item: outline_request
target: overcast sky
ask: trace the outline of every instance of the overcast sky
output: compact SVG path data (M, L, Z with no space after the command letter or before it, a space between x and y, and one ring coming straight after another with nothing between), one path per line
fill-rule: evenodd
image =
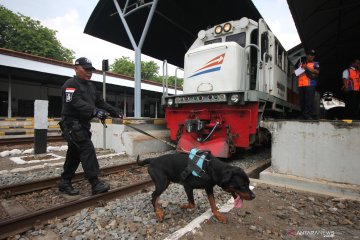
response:
M101 63L102 59L109 59L111 65L116 58L123 56L127 56L134 60L134 55L133 51L118 46L90 36L83 33L87 21L96 5L99 0L62 0L58 1L48 0L0 0L0 4L14 12L18 12L24 15L40 21L45 26L57 31L57 37L64 46L74 51L76 58L84 56L90 58L97 69L101 69ZM255 5L271 29L278 38L286 50L290 49L300 43L300 41L291 15L286 0L253 0ZM143 55L141 60L148 61L152 59ZM161 62L158 62L159 66L162 66Z

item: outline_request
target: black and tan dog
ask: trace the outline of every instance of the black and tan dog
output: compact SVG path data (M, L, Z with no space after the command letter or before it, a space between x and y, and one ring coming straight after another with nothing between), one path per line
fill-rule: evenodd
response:
M188 203L180 207L186 209L194 208L195 205L193 193L193 189L205 189L211 208L213 215L221 222L226 223L227 219L219 212L216 206L213 191L213 187L217 185L227 192L231 193L235 200L235 206L241 207L242 203L242 200L251 200L255 198L255 194L249 189L249 179L245 172L241 168L229 165L223 162L209 154L203 164L203 169L206 173L208 177L206 179L191 175L191 174L185 179L182 178L183 171L187 168L188 160L188 154L177 153L160 156L156 158L151 158L140 161L139 156L137 156L137 161L138 165L143 166L148 165L148 172L152 179L155 185L155 190L152 194L152 202L155 213L159 221L163 221L164 217L164 213L159 203L160 196L166 189L171 182L183 184L188 199Z

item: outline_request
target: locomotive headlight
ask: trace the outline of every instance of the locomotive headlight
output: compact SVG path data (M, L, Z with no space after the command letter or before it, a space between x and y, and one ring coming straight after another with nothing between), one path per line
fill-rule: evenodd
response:
M215 32L216 34L220 34L223 30L222 26L220 25L219 25L215 27Z
M224 27L223 28L224 32L228 32L232 29L232 25L229 23L225 23Z
M169 98L171 99L168 99L167 104L170 106L174 105L173 104L173 99Z
M232 103L238 103L239 101L239 95L238 94L235 94L231 95L230 99Z

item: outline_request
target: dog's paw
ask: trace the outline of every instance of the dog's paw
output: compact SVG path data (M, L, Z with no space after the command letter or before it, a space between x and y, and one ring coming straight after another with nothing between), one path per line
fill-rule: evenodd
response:
M195 208L195 205L190 203L182 205L179 207L182 209L191 209Z
M226 224L227 224L227 218L223 215L219 213L215 213L217 214L214 214L215 218L220 222Z
M164 213L161 209L157 209L155 213L159 222L162 222L164 219Z

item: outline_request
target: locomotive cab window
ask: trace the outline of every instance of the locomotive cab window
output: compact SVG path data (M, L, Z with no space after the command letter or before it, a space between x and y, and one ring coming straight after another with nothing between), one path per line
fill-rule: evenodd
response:
M261 59L264 60L263 57L265 52L266 53L267 53L269 48L269 43L268 36L267 32L265 32L261 34ZM269 59L265 59L266 61Z
M246 33L244 32L236 34L233 35L227 36L226 37L226 42L235 42L239 44L240 46L245 47L246 41Z
M252 47L250 49L250 67L249 71L250 75L250 90L255 90L256 86L257 74L258 64L257 66L258 60L258 52L256 48ZM251 32L250 37L250 43L253 44L258 45L258 29L255 29Z
M280 68L284 71L286 70L285 67L285 60L284 62L285 56L285 51L282 47L278 42L275 43L276 47L276 63L279 67Z
M210 44L222 42L222 39L220 38L216 38L218 39L215 39L207 41L204 42L204 45L209 45Z

